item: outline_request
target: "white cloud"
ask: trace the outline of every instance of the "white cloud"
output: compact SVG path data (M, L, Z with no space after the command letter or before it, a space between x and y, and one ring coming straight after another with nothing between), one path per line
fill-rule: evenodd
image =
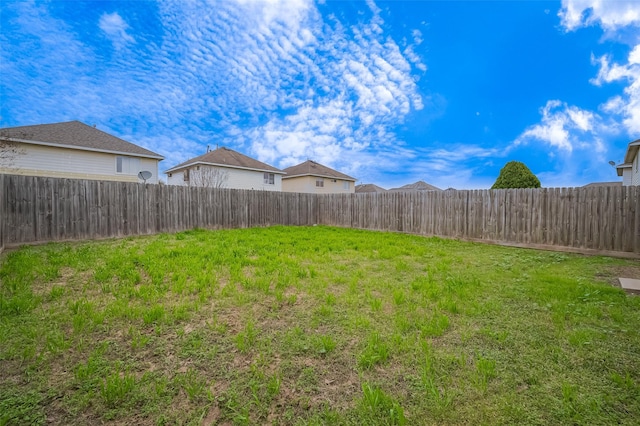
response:
M601 57L595 60L600 66L597 77L592 80L592 84L600 85L617 81L621 81L627 84L623 91L622 95L614 96L600 107L603 111L620 116L625 129L629 135L637 135L640 131L640 43L630 51L626 64L611 63L610 57L606 56Z
M129 43L135 42L134 38L126 32L129 26L117 12L115 12L108 14L106 13L101 16L99 20L99 27L113 43L116 48L120 48Z
M614 31L630 25L636 26L640 25L640 3L636 0L562 0L562 7L557 15L561 18L561 23L567 31L575 30L581 27L593 25L599 25L604 29L608 31Z
M423 36L421 31L417 29L414 29L412 32L412 37L413 35L414 42L416 45L420 45L423 41Z
M512 146L514 150L524 145L542 148L548 156L551 169L539 174L543 186L555 186L561 184L582 184L596 180L615 180L612 170L606 166L608 160L619 158L619 152L611 152L611 143L625 133L633 138L640 132L640 50L636 35L626 63L615 63L610 55L591 58L593 64L598 66L598 73L589 81L599 87L614 82L622 82L625 86L622 93L614 96L599 105L597 112L588 110L556 100L550 100L540 110L541 118L539 123L530 126L517 137ZM606 40L624 43L623 38L617 36L640 25L640 2L633 1L585 0L563 0L559 15L565 30L572 31L586 26L599 25L606 33Z
M170 0L158 3L139 3L150 9L147 29L136 23L134 31L126 21L133 22L123 11L102 14L97 25L119 51L113 58L94 40L89 40L49 12L47 4L19 3L11 5L13 28L0 35L5 82L0 83L15 92L29 93L30 104L6 105L14 119L29 124L48 111L58 111L55 120L77 119L120 130L121 134L166 156L166 168L192 156L203 154L205 145L226 145L282 167L311 158L357 175L357 167L366 167L367 149L399 146L394 130L410 112L425 107L412 73L422 59L411 50L403 52L395 41L386 34L380 8L371 0L364 8L361 22L347 23L335 16L323 17L312 0L284 0L188 1ZM19 49L6 50L22 35L43 40L43 48L22 54ZM38 77L25 84L27 73Z
M540 111L542 117L540 123L529 127L516 139L515 146L529 143L533 141L540 141L555 149L570 153L577 148L586 148L601 151L602 147L598 137L594 135L595 128L600 125L600 117L589 111L583 110L575 106L570 106L558 100L550 100Z

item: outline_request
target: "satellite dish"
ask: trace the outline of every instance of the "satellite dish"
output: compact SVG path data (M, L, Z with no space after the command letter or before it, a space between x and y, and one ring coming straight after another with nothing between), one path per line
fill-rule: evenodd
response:
M138 177L144 181L145 184L147 182L145 181L152 177L152 173L149 171L140 171L138 175Z
M615 167L615 162L613 161L609 161L609 165L612 165L610 166Z

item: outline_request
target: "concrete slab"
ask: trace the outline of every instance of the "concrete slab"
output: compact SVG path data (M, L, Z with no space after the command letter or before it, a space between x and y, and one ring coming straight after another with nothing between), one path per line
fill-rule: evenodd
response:
M640 279L622 278L618 278L622 288L629 293L640 294Z

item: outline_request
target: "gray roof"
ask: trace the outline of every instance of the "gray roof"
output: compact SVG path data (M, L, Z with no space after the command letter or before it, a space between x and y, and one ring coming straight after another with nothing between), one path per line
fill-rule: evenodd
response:
M614 182L596 182L585 185L583 187L587 188L588 187L601 187L618 186L622 186L622 182L618 181Z
M355 192L358 193L380 193L387 192L387 190L381 187L374 184L360 184L362 185L357 185L355 188Z
M233 150L226 147L221 147L194 158L190 159L167 170L165 173L169 173L181 169L186 168L191 165L203 164L226 167L263 171L284 174L283 171L267 164L259 161Z
M75 149L121 154L152 158L162 160L162 156L158 154L78 121L13 127L0 129L0 138L6 138L18 142Z
M427 183L423 181L419 181L412 184L408 184L398 188L393 188L388 191L401 192L425 191L441 191L441 189Z
M341 179L343 180L356 181L356 179L352 177L342 173L316 162L311 160L308 160L300 164L283 169L288 174L282 178L285 179L303 176L312 176Z

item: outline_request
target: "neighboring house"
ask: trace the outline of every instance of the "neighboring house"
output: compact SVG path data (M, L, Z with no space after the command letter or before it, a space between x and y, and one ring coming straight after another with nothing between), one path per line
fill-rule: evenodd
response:
M354 193L356 179L347 175L311 160L308 160L300 164L284 169L286 173L282 181L282 191L287 192L314 193Z
M165 171L168 177L166 182L170 185L195 186L240 189L278 191L282 191L282 177L285 173L281 170L225 147L222 147L186 161Z
M390 192L412 192L433 191L441 191L441 189L427 183L423 181L418 181L414 183L401 186L403 187L389 189Z
M640 185L640 157L639 153L640 145L640 139L629 143L624 159L624 163L617 166L617 175L623 178L622 184L625 186L636 185Z
M0 173L37 176L83 179L139 182L143 181L138 176L141 171L148 171L152 176L146 180L150 183L158 183L158 162L164 158L156 153L77 121L6 128L0 129L0 143L13 148L14 152L11 158L4 158L0 165Z
M355 187L355 193L382 193L387 192L387 190L374 184L360 184Z

